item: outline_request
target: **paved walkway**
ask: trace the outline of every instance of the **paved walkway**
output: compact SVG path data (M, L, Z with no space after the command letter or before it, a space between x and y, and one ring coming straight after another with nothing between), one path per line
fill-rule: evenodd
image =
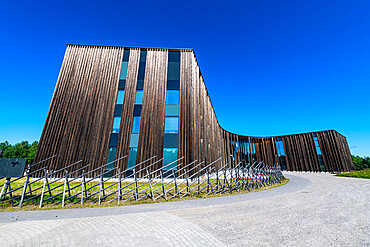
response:
M335 177L329 174L303 173L288 172L284 174L291 180L287 185L265 191L239 195L198 200L104 208L92 208L23 212L0 213L0 246L7 246L370 246L370 180Z

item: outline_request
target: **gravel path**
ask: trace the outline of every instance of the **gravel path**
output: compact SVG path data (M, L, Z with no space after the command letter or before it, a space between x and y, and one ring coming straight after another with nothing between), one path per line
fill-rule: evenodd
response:
M0 213L0 246L7 246L370 246L370 180L335 177L328 174L286 172L285 176L292 180L286 185L265 191L233 196L175 202L104 208L91 208L41 211Z

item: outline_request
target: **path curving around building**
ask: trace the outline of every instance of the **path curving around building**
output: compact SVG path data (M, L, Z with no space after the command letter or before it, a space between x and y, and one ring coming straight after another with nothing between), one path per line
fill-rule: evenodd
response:
M239 195L174 202L103 208L92 208L38 211L0 212L0 245L5 246L164 246L370 246L370 180L336 177L330 174L286 172L284 175L290 179L289 183L283 186L264 191Z

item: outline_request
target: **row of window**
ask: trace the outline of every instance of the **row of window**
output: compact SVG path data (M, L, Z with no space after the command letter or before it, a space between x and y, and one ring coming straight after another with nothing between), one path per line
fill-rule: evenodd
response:
M126 49L124 51L122 63L121 67L121 71L119 81L119 85L115 110L113 124L112 132L110 138L108 158L108 163L114 161L116 158L117 145L119 128L120 128L121 118L122 107L124 99L125 87L127 76L128 66L129 60L130 50ZM106 167L107 170L115 168L114 167L114 162ZM112 172L109 173L105 175L107 176L111 176Z
M166 95L165 118L164 140L163 157L163 162L164 170L170 170L174 171L177 170L177 162L173 162L178 159L178 148L179 116L179 108L180 86L180 52L168 52L168 59L167 80L166 89L167 87Z
M137 156L137 151L139 136L141 117L141 111L143 99L143 94L145 74L146 65L146 61L147 51L143 50L140 53L140 57L138 73L137 79L136 90L136 94L134 107L133 116L132 131L131 131L129 147L128 169L135 167Z
M321 171L325 171L325 167L323 161L323 159L320 146L319 143L317 135L317 133L313 133L314 143L315 141L316 150L318 157L320 168Z
M168 52L168 59L167 87L166 96L165 123L164 135L163 164L165 166L173 161L177 160L178 152L179 113L180 81L180 52ZM135 102L133 115L132 130L130 137L128 164L128 168L132 168L136 163L138 142L140 129L141 115L141 111L143 99L144 80L145 76L146 60L147 51L141 51L137 81ZM129 59L130 50L124 50L123 58L120 76L116 105L110 142L110 146L108 158L108 162L115 160L116 152L117 148L118 134L120 128L122 108L123 106ZM165 169L177 168L177 162L168 167L168 165ZM114 167L113 163L110 167Z

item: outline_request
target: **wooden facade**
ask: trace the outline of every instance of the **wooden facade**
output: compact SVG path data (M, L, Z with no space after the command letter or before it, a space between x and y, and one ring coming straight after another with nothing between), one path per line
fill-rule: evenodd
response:
M36 169L46 165L49 170L55 170L81 160L76 168L90 164L88 171L105 164L108 160L109 147L120 80L121 67L125 51L129 50L129 57L117 144L116 159L129 155L136 91L137 86L141 51L146 51L144 84L140 126L137 148L136 164L154 156L156 160L161 159L163 155L166 101L168 58L170 52L180 52L178 151L178 157L185 157L178 163L180 167L195 160L207 163L222 157L222 162L215 162L215 166L242 162L244 164L262 161L271 166L284 163L288 171L346 171L354 169L346 138L333 130L274 137L250 137L233 134L221 128L217 119L193 50L187 49L132 48L80 45L68 45L40 141L35 159L36 163L53 155L57 157L39 165ZM115 162L115 166L125 170L128 165L128 158ZM279 154L277 146L278 139L283 143L284 155ZM318 155L315 139L319 142L321 154ZM158 163L156 167L163 165Z

